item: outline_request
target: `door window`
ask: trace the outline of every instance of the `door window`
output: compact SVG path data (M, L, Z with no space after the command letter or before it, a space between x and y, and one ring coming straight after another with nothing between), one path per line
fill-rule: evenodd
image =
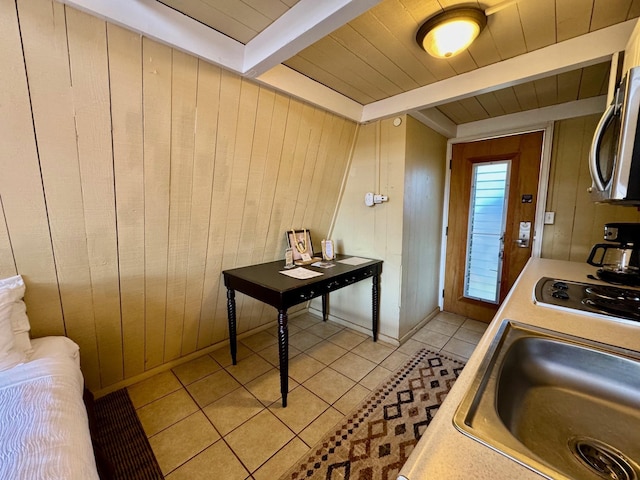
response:
M477 163L473 165L472 174L469 223L467 241L464 293L464 297L495 303L499 303L499 298L504 242L504 236L507 212L507 205L511 160L503 161Z

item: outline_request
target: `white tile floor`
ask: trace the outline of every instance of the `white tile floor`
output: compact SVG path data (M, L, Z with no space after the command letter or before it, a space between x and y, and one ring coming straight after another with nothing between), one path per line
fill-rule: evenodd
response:
M232 366L228 347L220 349L129 387L129 393L162 470L168 480L211 478L212 471L218 478L268 480L276 479L287 470L370 392L407 360L414 351L425 347L462 360L468 359L486 328L486 324L448 313L442 312L399 348L373 341L363 334L307 314L289 320L290 347L288 408L282 409L280 400L277 339L275 329L258 333L238 342L238 365Z

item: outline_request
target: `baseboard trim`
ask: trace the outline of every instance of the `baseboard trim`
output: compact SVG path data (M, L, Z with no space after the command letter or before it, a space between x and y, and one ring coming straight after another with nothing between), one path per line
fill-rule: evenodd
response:
M372 328L366 328L337 316L329 314L328 319L333 322L365 334L372 337ZM393 346L396 347L400 346L400 342L395 338L378 332L378 340ZM311 306L309 309L309 313L322 319L322 311Z
M147 379L155 375L166 371L204 355L225 347L229 348L229 338L213 345L206 347L174 360L170 361L137 375L108 386L92 393L96 399L118 390L129 386ZM277 328L277 320L273 321L237 335L237 340L241 340L264 330L271 328ZM287 315L290 318L294 318L308 312L305 308Z
M400 339L400 344L404 343L418 331L426 325L430 321L442 311L437 306L434 310L408 332Z

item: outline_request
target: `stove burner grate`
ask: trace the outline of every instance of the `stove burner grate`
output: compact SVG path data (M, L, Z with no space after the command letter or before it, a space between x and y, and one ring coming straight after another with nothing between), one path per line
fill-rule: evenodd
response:
M598 312L610 315L613 315L634 320L640 320L640 308L636 302L629 302L622 300L597 297L584 298L581 303Z
M614 287L595 285L585 287L585 292L590 295L600 298L612 300L629 302L632 304L636 302L640 302L640 291L618 288L620 287Z

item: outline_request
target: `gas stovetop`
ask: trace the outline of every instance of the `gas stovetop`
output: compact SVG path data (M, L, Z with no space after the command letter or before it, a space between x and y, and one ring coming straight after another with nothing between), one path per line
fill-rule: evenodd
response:
M534 293L534 299L536 303L568 310L578 310L609 318L616 317L640 322L640 290L629 289L615 286L593 284L543 277L537 282Z

